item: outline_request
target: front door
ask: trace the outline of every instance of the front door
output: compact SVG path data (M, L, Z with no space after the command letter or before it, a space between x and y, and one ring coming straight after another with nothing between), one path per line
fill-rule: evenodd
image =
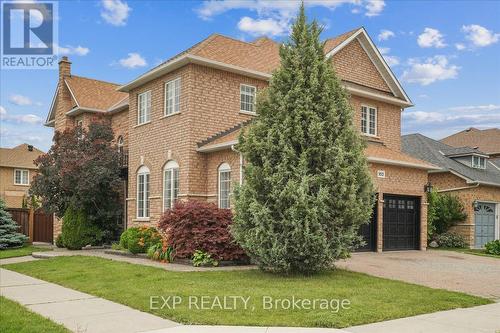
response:
M394 195L384 195L383 222L383 250L408 250L419 249L420 235L420 198Z
M491 203L486 203L480 202L474 207L475 215L475 242L474 246L477 248L482 248L487 243L495 239L495 204Z

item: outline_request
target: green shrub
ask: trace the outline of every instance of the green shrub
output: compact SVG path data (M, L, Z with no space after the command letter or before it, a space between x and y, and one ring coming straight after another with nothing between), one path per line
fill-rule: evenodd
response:
M452 233L442 233L444 234L437 235L435 238L436 242L438 243L439 247L452 248L463 248L467 245L464 237L460 235Z
M130 252L135 254L140 253L145 253L151 246L160 243L161 245L161 236L155 228L151 227L142 226L140 227L134 227L130 228L123 232L120 238L120 244L124 249L128 249Z
M3 249L11 247L19 247L23 245L29 238L18 232L19 226L12 218L11 214L6 211L5 203L0 198L0 249Z
M205 266L218 266L218 261L214 260L209 253L200 250L196 250L193 255L192 262L194 267Z
M64 246L71 250L78 250L87 245L99 245L102 239L102 231L96 226L91 224L82 210L78 211L71 206L66 211L63 218L62 231L62 237Z
M496 255L500 255L500 240L494 240L485 244L486 253Z
M64 246L64 242L63 238L62 233L58 235L56 239L55 244L58 248L63 248Z
M428 229L429 239L432 238L432 233L441 234L446 233L449 229L452 226L459 222L466 221L467 215L465 212L463 204L458 197L448 194L444 194L436 192L433 192L428 195Z
M172 246L168 246L166 242L161 242L152 245L148 248L147 255L151 260L154 260L164 262L173 262L174 258L174 250Z

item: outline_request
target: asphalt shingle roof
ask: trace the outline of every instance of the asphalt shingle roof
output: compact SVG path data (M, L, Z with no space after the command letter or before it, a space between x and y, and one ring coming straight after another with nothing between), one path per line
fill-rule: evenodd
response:
M34 163L34 160L45 153L34 146L32 152L28 148L28 144L22 144L12 148L0 148L0 166L5 167L13 167L31 169L35 169L37 168Z
M444 155L443 152L452 150L453 147L419 134L402 135L402 149L405 153L438 166L447 171L452 171L474 182L482 182L496 184L500 187L500 170L495 167L492 163L488 161L485 169L478 169L467 166L451 158Z

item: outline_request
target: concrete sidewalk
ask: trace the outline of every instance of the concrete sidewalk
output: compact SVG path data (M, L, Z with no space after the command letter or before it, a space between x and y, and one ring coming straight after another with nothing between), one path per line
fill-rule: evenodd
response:
M428 314L343 329L271 327L251 327L188 325L184 325L133 309L123 305L21 274L0 268L0 295L22 304L32 311L63 325L74 332L83 333L95 333L99 332L114 333L142 332L147 333L289 333L340 333L344 332L361 333L415 333L419 332L434 333L467 333L486 332L495 333L500 331L500 303L465 309L459 309ZM25 261L29 258L17 258L18 261Z

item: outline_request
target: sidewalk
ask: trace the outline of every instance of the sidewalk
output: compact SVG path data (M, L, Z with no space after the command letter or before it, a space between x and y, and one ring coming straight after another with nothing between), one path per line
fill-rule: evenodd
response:
M20 303L35 312L65 326L72 331L80 333L98 333L102 332L111 333L203 333L296 333L376 333L380 332L389 333L415 333L419 332L434 333L462 333L489 332L494 333L500 330L500 303L465 309L459 309L428 314L343 329L268 327L201 326L184 325L127 307L123 305L14 272L0 268L0 295ZM12 258L23 262L29 258Z

